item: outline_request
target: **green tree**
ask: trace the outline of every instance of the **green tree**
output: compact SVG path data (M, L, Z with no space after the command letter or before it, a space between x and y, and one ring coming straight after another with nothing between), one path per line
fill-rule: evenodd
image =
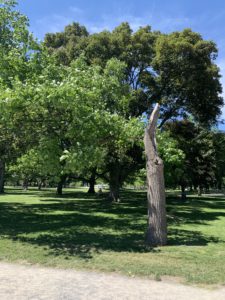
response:
M200 34L195 33L188 29L181 32L177 32L169 34L152 33L150 27L140 28L137 32L133 33L128 23L123 23L111 32L105 31L98 34L89 35L85 41L83 50L89 63L103 65L112 57L116 57L127 63L126 81L132 89L133 98L127 110L127 118L134 115L139 117L144 112L149 114L153 109L155 103L160 102L160 112L158 105L157 112L153 115L159 117L159 111L160 115L161 127L167 121L178 116L182 118L190 115L194 117L195 121L205 125L216 122L217 117L223 104L223 100L220 95L222 90L219 80L220 77L218 68L214 62L217 55L217 48L213 42L203 40ZM124 166L119 161L115 159L115 164L110 164L109 167L114 178L116 173L117 180L111 177L111 181L119 183L120 171ZM163 204L165 196L163 192L148 197L149 203L149 211L153 209L151 201L154 197L160 197L154 200L155 204L160 202L161 195ZM152 145L152 154L146 149L150 159L154 153L156 154L153 138L154 134L151 137L153 141L145 145ZM155 228L148 231L150 233L160 231L156 224ZM160 204L159 205L159 211L156 212L156 219L160 220ZM163 181L156 179L156 182L152 185L155 187ZM163 167L163 163L157 155L155 162L161 161ZM116 158L112 150L111 156ZM157 245L157 237L153 242ZM150 132L155 133L155 127ZM158 174L161 174L163 168L161 168ZM154 120L154 127L158 122ZM161 231L161 236L166 236ZM158 187L159 192L163 189ZM152 167L156 166L152 163ZM162 211L166 211L163 207Z
M6 90L3 98L7 100L7 106L14 112L22 111L24 117L21 129L30 128L35 124L36 135L49 142L56 141L56 150L50 155L57 155L62 167L60 173L62 179L71 174L82 176L85 170L90 170L94 168L102 168L108 159L109 147L114 147L114 151L120 158L126 150L127 145L133 144L135 140L140 139L141 122L136 118L127 119L125 116L126 107L129 102L130 93L129 86L124 85L122 79L124 75L124 65L115 59L109 61L104 70L97 66L88 66L82 58L73 63L70 67L66 67L51 65L44 69L41 75L27 79L26 82L16 81L12 89Z
M216 187L221 190L223 186L223 182L225 175L225 154L224 150L225 146L225 133L217 130L213 130L212 133L213 137L213 145L215 152L215 156L216 169L215 173L216 183Z
M14 8L18 2L11 0L0 1L0 71L0 88L2 96L0 106L1 108L0 125L0 193L4 192L4 184L5 166L6 162L13 158L15 155L15 130L12 130L13 124L8 113L6 113L4 96L5 90L12 87L14 80L24 80L29 72L28 63L31 49L38 49L37 45L34 41L28 30L28 19Z
M207 188L214 185L217 166L217 160L221 154L219 154L219 147L216 151L214 134L211 130L207 130L188 120L183 121L179 121L168 123L167 126L171 135L177 140L178 146L185 154L185 159L182 172L180 178L177 182L181 187L184 191L185 187L192 186L199 189L199 195L203 187Z
M204 125L211 123L215 123L216 119L221 112L221 108L223 104L223 98L221 97L222 87L221 88L219 69L215 62L217 55L217 49L215 43L208 41L202 39L201 35L190 30L191 29L187 29L181 32L177 32L167 35L160 35L157 40L156 45L156 54L153 61L153 65L154 69L157 73L157 80L160 92L161 105L162 109L161 119L161 126L168 120L177 116L184 117L190 115L194 117L195 121L199 122Z

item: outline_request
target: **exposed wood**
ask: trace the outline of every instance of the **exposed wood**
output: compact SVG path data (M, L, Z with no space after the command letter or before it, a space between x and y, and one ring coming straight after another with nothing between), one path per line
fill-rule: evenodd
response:
M159 104L156 105L150 117L148 125L145 131L144 141L145 147L146 158L147 180L147 184L148 214L148 224L146 240L147 244L151 246L161 246L167 244L167 231L166 212L165 195L164 172L164 168L162 159L159 156L157 152L156 137L155 137L160 108Z

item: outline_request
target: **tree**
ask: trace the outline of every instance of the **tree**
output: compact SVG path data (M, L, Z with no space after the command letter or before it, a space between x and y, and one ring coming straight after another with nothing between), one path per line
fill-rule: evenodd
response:
M152 64L156 74L155 81L157 84L159 96L161 100L161 113L160 117L161 121L160 127L171 118L184 117L188 115L192 115L196 121L205 126L216 121L216 117L219 115L223 100L220 94L222 90L219 80L220 76L218 67L213 62L217 53L216 45L212 42L204 41L200 35L195 33L190 30L184 30L182 33L176 32L169 35L160 35L156 41L155 54ZM149 184L149 193L148 197L153 205L151 205L153 222L156 220L151 233L153 237L148 239L149 244L156 245L160 245L165 244L166 240L165 236L166 232L165 228L166 220L164 209L165 196L163 191L164 187L164 182L162 179L162 162L154 151L154 141L150 138L154 139L154 135L149 137L150 133L154 132L157 120L158 112L158 106L156 106L152 116L155 126L148 127L147 143L145 143L147 158L147 165L151 165L153 173L147 172ZM202 176L198 176L198 181L200 186ZM154 156L159 164L154 165ZM154 186L156 192L150 189ZM159 206L154 206L157 202ZM158 236L154 235L159 232ZM152 180L149 178L151 174ZM148 152L147 147L150 147Z
M73 23L65 27L64 32L52 33L47 33L45 37L44 42L45 46L49 49L50 53L54 54L58 63L65 65L69 65L72 61L78 58L82 53L83 49L86 44L86 41L89 34L86 28L78 23Z
M74 173L77 177L82 177L86 170L101 169L108 159L108 155L109 147L113 148L118 157L122 157L126 151L126 146L134 143L136 139L140 139L140 130L142 130L142 125L138 118L133 118L127 119L124 115L125 109L129 102L129 86L124 85L122 78L124 73L124 65L115 59L109 61L104 70L98 66L88 66L82 57L68 67L49 65L39 76L31 77L25 81L27 82L15 81L13 88L8 90L2 95L3 99L8 99L5 107L17 114L19 111L23 112L23 123L20 129L33 128L34 123L38 138L36 148L32 147L31 149L39 149L44 146L42 141L55 141L55 150L50 154L56 156L62 167L59 173L61 179L59 182L62 187L62 180ZM47 153L43 150L43 154ZM61 194L61 187L59 189Z
M146 241L148 245L155 246L164 246L167 242L167 233L166 216L165 193L164 177L163 166L163 161L159 156L157 150L156 142L156 138L155 134L160 110L160 106L157 104L154 109L150 117L148 125L145 131L144 141L145 147L146 158L147 180L147 187L148 209L148 225Z
M16 132L19 129L14 126L12 130L13 125L10 119L10 117L5 108L5 101L4 96L5 90L12 87L14 80L24 80L29 72L28 62L29 60L29 50L34 50L38 48L28 30L28 19L19 12L15 10L15 7L17 2L12 0L0 1L0 37L1 41L0 46L0 89L2 95L0 105L1 108L0 123L0 193L4 193L4 184L5 168L6 162L13 158L15 155L15 146Z
M220 189L221 190L223 186L223 181L225 174L225 154L224 150L225 146L225 133L217 130L213 130L212 133L213 142L213 146L215 150L215 161L216 165L215 170L216 188Z
M125 83L131 86L132 96L126 111L126 117L136 116L140 116L144 113L150 114L156 102L160 99L161 112L160 115L160 126L172 118L178 117L183 118L190 114L199 122L203 124L215 122L218 115L223 104L223 99L220 97L221 89L219 70L214 61L217 55L217 49L213 42L203 40L199 34L188 29L181 32L176 32L168 35L157 32L152 32L150 26L140 28L135 32L132 31L128 23L122 23L111 32L107 31L89 35L82 35L82 38L77 39L76 46L79 51L74 50L74 56L78 55L82 50L88 63L100 65L104 67L110 58L115 57L126 63L126 72ZM121 176L121 172L125 169L129 170L129 163L125 161L117 160L111 149L110 157L114 157L114 163L106 164L105 169L106 173L113 173L111 179L121 185L123 181L130 175L129 171L126 176ZM129 153L136 154L129 158L134 161L137 157L141 158L142 152L136 149L136 151L130 149ZM66 39L66 29L62 34L66 43L65 49L67 49L69 44L70 39ZM46 42L48 47L52 48L53 44ZM60 48L56 46L55 53ZM117 172L117 179L113 178ZM137 161L136 166L141 166ZM69 62L73 59L71 55Z
M180 184L180 181L183 174L185 159L185 154L183 150L181 148L176 138L177 137L172 137L170 132L164 129L165 130L159 131L161 130L157 130L157 137L156 137L158 148L158 152L164 163L164 171L165 183L166 187L171 187L173 188Z
M155 52L156 54L152 63L155 71L157 75L156 79L160 93L161 105L162 110L161 115L161 127L167 120L178 117L182 118L191 115L195 121L205 126L215 123L217 118L221 112L221 108L223 104L223 98L221 97L222 87L221 88L219 69L214 62L217 56L217 49L215 43L203 40L200 34L193 32L188 28L181 32L177 32L167 35L160 35L156 41Z
M177 139L178 147L185 153L185 157L182 170L180 174L180 178L178 179L177 184L181 185L182 190L189 186L194 186L197 190L197 186L200 194L203 187L207 188L215 183L216 165L217 165L216 148L214 145L214 133L211 131L201 127L197 124L188 120L184 120L177 121L167 123L166 127L170 136ZM219 154L219 147L217 156Z
M24 186L28 186L28 182L38 182L39 188L44 180L48 180L52 182L58 182L62 168L59 158L61 154L60 150L57 143L57 140L49 139L42 137L37 146L32 148L28 150L19 157L17 159L15 163L9 166L9 172L13 177L17 176L18 178L23 180Z

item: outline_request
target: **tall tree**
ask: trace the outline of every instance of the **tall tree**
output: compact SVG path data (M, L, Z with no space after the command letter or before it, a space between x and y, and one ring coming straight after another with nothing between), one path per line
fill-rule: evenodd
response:
M201 127L199 125L188 120L175 120L177 121L167 123L167 127L169 134L177 140L178 146L185 154L185 158L182 170L178 179L177 184L181 185L182 189L189 186L194 186L196 189L198 186L199 194L204 186L206 188L215 184L216 165L217 155L220 156L219 151L216 155L216 147L214 145L214 133L211 131Z
M187 30L166 35L159 32L152 32L150 26L140 28L135 32L132 31L128 23L122 23L111 32L107 31L89 35L84 35L76 41L76 46L80 49L73 52L75 56L83 50L88 63L104 66L110 58L115 57L126 63L126 75L125 82L130 85L132 92L132 97L126 112L126 117L135 116L140 116L144 113L150 114L155 104L159 99L161 109L160 118L161 127L167 121L178 116L182 118L189 114L193 115L195 120L205 124L215 122L218 115L223 104L223 100L220 95L221 89L219 70L214 61L217 55L217 49L213 42L203 40L200 34ZM111 158L114 157L114 163L110 163L105 166L113 181L118 183L123 181L120 173L125 169L129 170L129 164L125 161L117 160L112 148L109 154ZM141 156L141 151L135 151L131 149L127 152L135 155L131 160ZM69 44L69 40L65 38L66 42L66 50ZM66 38L66 30L60 34ZM50 43L46 40L47 46L53 48Z
M0 2L0 70L0 89L2 95L0 105L1 109L0 122L0 177L0 193L4 192L4 180L5 166L6 162L12 158L15 154L14 148L17 135L18 129L12 122L8 113L6 113L4 94L6 89L11 88L15 80L24 80L29 72L28 62L30 57L30 50L39 49L28 29L28 21L27 17L23 15L15 9L17 2L12 0L4 0Z
M155 54L152 64L156 75L155 80L157 84L161 106L161 113L160 117L161 121L160 127L171 118L184 117L191 114L195 120L205 126L216 122L216 118L220 114L223 100L220 94L222 90L219 80L219 69L214 63L217 53L216 45L212 42L204 41L200 35L189 30L185 30L182 32L176 32L169 35L160 35L156 41ZM166 238L166 230L164 224L166 224L164 209L164 193L160 191L164 190L164 182L161 180L162 176L162 162L157 157L155 153L157 164L159 161L159 166L152 164L152 171L147 169L148 177L152 176L156 193L153 192L150 178L149 180L149 191L152 211L149 211L149 215L154 214L154 219L157 221L151 231L151 236L155 236L155 240L147 239L148 243L154 245L160 245L165 244ZM145 143L146 150L149 147L150 153L154 153L154 142ZM158 116L158 105L153 111L153 116ZM198 177L199 186L201 186L201 180L202 176ZM150 158L147 155L147 165ZM158 202L158 209L154 206ZM157 121L153 118L155 125Z

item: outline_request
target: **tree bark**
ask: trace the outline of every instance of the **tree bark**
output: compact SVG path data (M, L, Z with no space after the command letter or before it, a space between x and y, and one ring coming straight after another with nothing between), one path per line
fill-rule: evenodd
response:
M202 187L199 185L197 189L198 193L198 196L201 196L202 194Z
M63 186L65 183L67 176L66 175L62 175L60 178L60 181L58 182L57 189L57 195L61 196L62 194Z
M24 190L28 190L28 179L25 178L23 182L23 188Z
M38 184L38 190L40 191L42 188L42 181L39 181Z
M185 185L183 184L181 184L181 197L182 201L186 201L186 196Z
M4 187L5 171L5 162L1 160L0 161L0 194L4 193Z
M147 180L147 188L148 210L148 224L146 241L148 245L153 246L159 246L166 245L167 241L167 229L166 212L165 195L164 172L163 170L164 168L162 159L159 156L157 152L156 140L155 135L157 126L157 122L159 115L160 107L157 103L150 117L148 126L145 131L144 141L145 147L146 158Z
M119 197L120 181L120 171L119 164L116 163L115 165L114 163L110 171L109 188L110 186L109 199L111 201L118 202L120 201Z
M96 176L96 170L97 169L93 170L92 174L88 182L89 182L89 186L88 193L93 194L95 194L95 190Z

